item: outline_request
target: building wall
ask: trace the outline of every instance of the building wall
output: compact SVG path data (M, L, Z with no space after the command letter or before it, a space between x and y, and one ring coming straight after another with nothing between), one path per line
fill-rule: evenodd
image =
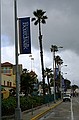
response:
M6 63L2 63L1 66L1 82L2 90L2 94L3 98L7 98L9 95L9 90L13 88L16 88L16 66L8 62L4 62ZM22 65L18 65L19 67L18 66L19 71L19 75L21 75L22 71Z
M5 90L12 89L10 88L15 88L16 87L15 76L15 75L8 76L8 75L1 74L2 84L3 88L5 88Z

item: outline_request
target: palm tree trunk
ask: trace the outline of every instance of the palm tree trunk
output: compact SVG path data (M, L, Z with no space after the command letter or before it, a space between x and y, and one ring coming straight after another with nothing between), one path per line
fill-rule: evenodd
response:
M55 57L55 52L53 50L53 64L54 76L54 102L56 102L56 85L55 76L55 72L56 68L55 70L56 66ZM55 68L54 65L54 61L55 62Z
M45 95L45 86L44 88L45 84L44 73L44 69L43 56L42 43L42 37L41 32L41 28L40 19L39 22L39 39L40 51L41 62L42 72L43 85L43 95Z
M55 62L55 72L54 70L55 78L55 93L56 95L56 59ZM56 97L57 96L55 96L55 97Z
M48 86L50 96L51 95L51 91L50 87L49 76L47 76Z

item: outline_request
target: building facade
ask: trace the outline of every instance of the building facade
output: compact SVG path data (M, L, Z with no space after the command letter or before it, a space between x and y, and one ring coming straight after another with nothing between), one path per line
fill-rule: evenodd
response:
M2 93L3 95L2 95L4 99L4 95L5 95L5 98L9 96L8 92L9 93L9 91L10 89L16 88L16 66L8 62L6 62L1 64L1 87L2 87ZM18 68L19 68L19 76L22 73L22 65L18 65ZM5 95L5 94L7 94ZM6 96L7 95L7 96Z

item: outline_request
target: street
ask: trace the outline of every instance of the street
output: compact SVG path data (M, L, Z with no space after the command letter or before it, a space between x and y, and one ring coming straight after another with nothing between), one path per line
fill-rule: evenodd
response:
M68 102L63 102L58 106L50 111L50 112L40 119L41 120L79 120L79 97L72 97L71 100L71 102L66 101Z

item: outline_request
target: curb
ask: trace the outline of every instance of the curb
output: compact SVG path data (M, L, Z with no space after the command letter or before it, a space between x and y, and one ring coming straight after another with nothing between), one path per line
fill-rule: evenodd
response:
M56 107L57 106L63 102L61 101L59 102L55 103L57 104L52 105L52 107L51 107L37 115L30 120L37 120L43 116L52 109Z

